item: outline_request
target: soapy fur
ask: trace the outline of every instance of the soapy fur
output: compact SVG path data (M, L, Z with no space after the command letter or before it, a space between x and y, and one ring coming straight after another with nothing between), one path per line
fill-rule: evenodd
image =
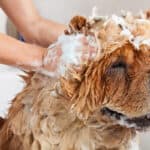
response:
M55 44L51 46L44 63L48 63L49 59L55 61L55 51L51 51L57 44L61 46L62 50L62 54L56 70L47 75L42 75L39 73L34 73L30 75L26 87L14 100L8 114L7 119L3 124L0 133L0 149L5 150L93 150L129 150L138 149L137 134L137 125L142 130L149 126L149 119L146 119L150 111L149 77L150 61L149 41L150 37L150 24L147 15L142 15L142 21L139 16L135 16L130 13L123 17L112 16L108 18L102 17L93 17L97 19L86 19L81 17L76 17L71 20L70 25L71 29L66 33L69 35L62 35ZM90 37L91 45L95 45L95 52L92 58L86 61L81 59L81 51L75 51L82 44L77 40L81 36ZM139 124L139 118L144 120L143 124Z

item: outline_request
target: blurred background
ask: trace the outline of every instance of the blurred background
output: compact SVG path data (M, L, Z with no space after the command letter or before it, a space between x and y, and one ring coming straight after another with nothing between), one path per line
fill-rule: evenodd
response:
M120 14L121 10L127 10L135 13L140 11L141 10L145 10L150 9L150 0L33 0L37 8L42 16L48 19L50 19L63 23L67 24L72 16L79 14L81 15L88 16L90 15L93 7L95 6L99 9L99 13L102 15ZM24 86L24 82L18 77L19 74L23 74L23 72L17 69L10 67L2 65L0 65L0 116L5 116L7 113L7 109L9 108L11 100L23 87ZM5 15L1 9L0 12L0 32L5 33L17 38L18 34L17 31L11 22ZM148 133L143 133L139 136L141 136L141 142L140 144L141 150L150 150L150 133L146 132Z

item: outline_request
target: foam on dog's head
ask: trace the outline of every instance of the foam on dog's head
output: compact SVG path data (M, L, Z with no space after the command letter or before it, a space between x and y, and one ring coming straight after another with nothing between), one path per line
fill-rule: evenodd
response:
M74 83L72 79L70 84L74 85L72 92L73 107L79 114L86 114L85 116L101 107L107 106L117 111L125 114L129 117L136 117L144 115L150 111L149 106L149 102L148 100L150 96L149 93L148 83L149 78L147 73L150 66L149 54L150 38L150 33L146 31L150 26L150 21L145 18L145 19L132 16L132 20L130 16L122 17L118 17L114 15L108 18L103 24L96 35L97 44L101 45L97 51L101 51L100 55L97 60L96 57L83 69L84 71L80 73L76 73L79 77ZM140 83L142 85L136 85ZM91 30L94 31L94 29Z
M63 53L56 72L55 76L59 74L60 75L62 91L71 99L72 103L72 109L77 113L79 117L87 119L89 115L96 111L100 111L103 107L107 107L113 110L126 115L129 117L138 117L147 113L150 111L149 98L150 100L149 89L149 75L150 61L149 57L150 41L150 21L146 19L130 15L122 17L118 17L114 15L103 21L100 19L100 24L97 24L98 19L95 26L92 25L89 31L94 33L88 36L93 38L96 51L97 51L91 61L82 62L81 57L81 51L77 51L77 48L81 43L78 41L80 37L86 35L76 33L72 35L64 35L59 38L57 44L61 44L62 51ZM50 51L48 59L53 58L51 51ZM73 67L75 64L81 68L79 70Z

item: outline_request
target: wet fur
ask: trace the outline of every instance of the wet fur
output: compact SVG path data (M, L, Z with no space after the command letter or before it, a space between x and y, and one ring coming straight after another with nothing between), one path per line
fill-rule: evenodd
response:
M22 92L17 95L13 102L6 120L0 132L0 149L3 150L129 150L130 148L132 139L136 137L136 132L134 128L128 128L120 125L115 121L106 116L101 113L101 109L104 107L108 107L125 114L130 117L139 116L148 112L150 107L146 99L149 90L147 86L148 79L145 75L148 71L150 67L149 58L149 52L147 47L143 46L140 51L137 51L130 42L126 39L115 36L121 29L111 24L111 32L109 26L94 35L97 36L98 42L101 42L103 48L103 52L99 52L99 54L95 60L89 62L83 66L81 71L72 70L68 71L69 77L67 79L63 77L58 80L54 78L49 77L36 73L30 76L28 80L27 85ZM120 71L118 75L111 71L111 65L120 60L123 61L128 65L128 72ZM107 35L111 36L119 41L119 45L111 43L107 38ZM78 23L77 17L74 24ZM84 20L82 25L85 25ZM139 95L136 96L138 91Z

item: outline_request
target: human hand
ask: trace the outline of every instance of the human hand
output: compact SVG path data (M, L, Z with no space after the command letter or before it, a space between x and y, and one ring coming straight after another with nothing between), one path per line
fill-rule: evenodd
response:
M44 57L43 64L43 73L45 73L51 76L61 76L65 75L66 70L72 65L79 69L80 69L81 64L84 64L89 60L96 56L96 52L97 48L96 45L89 43L89 37L84 37L86 36L79 34L81 35L73 35L69 36L65 35L60 36L57 42L49 47ZM96 44L94 37L92 42L94 43L95 42Z

